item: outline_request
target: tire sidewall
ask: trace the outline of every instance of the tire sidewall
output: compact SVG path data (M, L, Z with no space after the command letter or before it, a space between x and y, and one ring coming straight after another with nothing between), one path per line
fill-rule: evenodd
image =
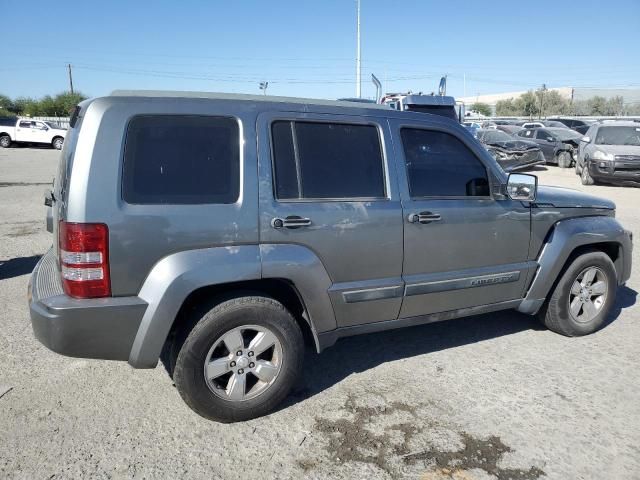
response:
M64 140L60 138L55 138L52 143L53 148L59 150L61 150L63 146Z
M4 135L0 137L0 147L3 148L8 148L11 144L11 138L6 135Z
M558 154L558 156L557 160L559 168L569 168L570 166L571 161L568 152L564 151L563 151Z
M187 337L177 357L174 375L174 380L182 397L192 409L205 418L226 422L243 420L266 414L285 398L301 370L304 350L303 339L299 328L292 316L278 303L271 299L250 297L240 302L229 300L215 307L204 315ZM239 402L228 401L216 396L209 388L204 377L204 366L205 358L214 342L227 332L237 327L250 324L263 326L271 330L281 343L283 358L282 367L273 385L255 398Z
M606 254L599 252L592 252L576 258L566 271L556 288L558 309L556 313L564 330L570 335L577 336L589 334L597 330L601 327L614 304L616 295L617 285L615 268L611 260ZM599 267L605 274L607 278L607 296L604 304L600 312L591 321L583 323L575 321L570 313L569 308L570 289L573 283L581 272L591 266Z

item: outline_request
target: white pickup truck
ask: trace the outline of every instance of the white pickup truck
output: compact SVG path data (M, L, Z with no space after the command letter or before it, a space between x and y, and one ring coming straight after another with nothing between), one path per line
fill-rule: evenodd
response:
M66 130L52 122L28 119L29 118L21 118L17 119L2 119L0 122L0 147L5 148L10 147L13 142L18 143L30 143L49 144L54 148L60 150L62 148L66 134Z

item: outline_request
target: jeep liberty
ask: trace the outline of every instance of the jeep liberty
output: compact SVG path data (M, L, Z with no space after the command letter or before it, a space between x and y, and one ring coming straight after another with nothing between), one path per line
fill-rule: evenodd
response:
M616 289L631 277L632 235L615 219L615 205L608 200L562 188L538 186L534 175L506 174L476 139L458 123L442 116L396 110L373 104L242 95L176 92L124 91L82 102L73 114L52 191L47 194L48 227L53 234L53 247L36 265L28 288L33 333L47 348L67 356L128 361L133 368L154 368L161 357L183 399L198 415L225 422L246 420L271 412L287 395L302 369L306 342L320 352L342 337L508 309L538 316L547 328L566 336L586 335L601 327L615 301Z

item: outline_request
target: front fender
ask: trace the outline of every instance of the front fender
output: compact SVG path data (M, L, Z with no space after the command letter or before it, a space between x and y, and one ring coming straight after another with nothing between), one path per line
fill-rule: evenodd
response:
M572 252L577 248L582 246L601 243L615 243L619 245L620 251L620 257L616 263L618 283L623 283L629 278L631 266L631 253L632 247L630 233L625 230L615 218L607 216L590 216L566 219L557 222L554 226L550 236L542 248L537 260L539 266L526 295L518 310L524 313L535 314L542 305Z
M201 287L232 282L259 279L261 275L260 250L258 245L246 245L208 248L180 252L165 257L156 264L146 279L138 296L148 304L137 333L129 357L129 364L136 368L155 368L164 343L181 306L190 293Z

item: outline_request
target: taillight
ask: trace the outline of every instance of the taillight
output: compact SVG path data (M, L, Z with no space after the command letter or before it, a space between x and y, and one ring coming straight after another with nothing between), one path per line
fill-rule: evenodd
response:
M108 228L105 224L93 223L70 223L62 221L59 226L60 265L64 290L70 296L78 298L87 298L106 297L111 295L108 256Z

